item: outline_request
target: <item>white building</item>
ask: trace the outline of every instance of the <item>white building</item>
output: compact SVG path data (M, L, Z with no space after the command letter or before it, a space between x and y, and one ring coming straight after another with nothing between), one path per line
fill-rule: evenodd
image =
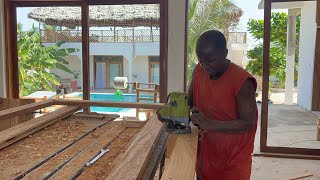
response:
M94 30L90 31L91 36L90 49L90 83L91 89L113 89L113 77L127 77L129 82L154 83L160 83L160 75L159 71L160 67L160 42L160 30L156 28L151 30L144 28L136 28L134 31L134 39L133 36L132 29L111 30ZM72 30L65 30L52 33L48 33L47 31L40 31L43 38L44 45L53 45L53 42L66 41L62 48L76 48L81 50L66 58L70 65L66 65L69 69L79 74L78 79L72 74L56 69L52 71L63 79L77 80L77 84L78 88L81 88L82 55L81 46L81 39L69 35L72 34L79 34ZM246 57L247 46L246 41L246 32L231 32L227 34L229 54L228 58L238 65L243 66L244 60Z

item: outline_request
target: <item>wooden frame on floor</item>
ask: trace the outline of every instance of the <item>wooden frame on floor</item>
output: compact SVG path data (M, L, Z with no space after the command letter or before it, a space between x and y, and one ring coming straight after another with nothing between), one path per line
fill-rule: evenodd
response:
M320 149L299 148L283 147L267 146L268 124L268 100L269 80L270 72L269 68L270 64L269 60L270 58L270 44L271 22L271 3L274 2L280 2L280 1L270 0L265 0L264 9L264 33L263 50L264 48L263 57L263 75L262 96L261 119L261 124L260 147L260 151L267 153L277 153L277 157L282 156L278 154L287 154L284 156L295 158L299 155L298 157L301 158L306 157L304 158L309 158L310 155L316 156L320 156ZM320 45L320 38L317 38L317 45ZM319 46L317 46L316 53L318 53ZM288 1L281 1L282 2L290 2ZM319 8L319 2L318 4L318 10Z
M8 98L19 98L19 79L18 68L17 45L17 40L16 23L11 23L16 21L16 7L35 7L58 6L77 6L81 7L82 23L82 56L83 64L82 68L83 82L83 100L90 100L90 73L89 32L89 5L120 5L143 4L160 4L160 77L161 75L160 84L160 101L165 102L167 95L167 89L168 85L167 81L168 77L167 63L168 51L168 0L121 0L123 1L113 0L104 1L98 0L5 0L5 14L6 32L7 66Z

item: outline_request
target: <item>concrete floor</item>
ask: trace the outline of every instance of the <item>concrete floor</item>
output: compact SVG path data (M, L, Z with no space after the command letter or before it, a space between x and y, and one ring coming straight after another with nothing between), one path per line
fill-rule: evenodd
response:
M307 111L300 107L295 105L269 105L268 122L268 145L271 146L296 147L299 148L311 148L320 149L320 141L316 141L317 129L317 117L314 113ZM260 145L259 144L260 126L261 119L260 121L260 104L258 104L259 112L259 119L256 142L256 146Z
M277 105L269 105L268 140L268 146L274 146L315 148L320 149L320 141L316 141L316 124L317 116L313 113L305 110L297 106ZM250 179L257 180L275 180L296 178L302 175L314 174L312 176L304 179L320 180L320 160L308 160L286 159L263 157L253 157L252 175ZM260 132L260 105L258 105L259 109L259 121L255 144L254 152L259 152Z

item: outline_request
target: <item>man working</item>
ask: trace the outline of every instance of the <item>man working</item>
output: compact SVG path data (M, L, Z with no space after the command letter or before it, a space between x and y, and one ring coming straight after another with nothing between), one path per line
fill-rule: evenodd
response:
M197 43L196 51L199 62L194 71L192 82L188 91L190 103L188 104L193 107L192 112L194 112L191 117L193 124L197 124L199 128L199 133L198 148L196 170L197 178L203 180L246 180L250 179L252 159L251 154L253 150L255 133L257 126L257 108L255 99L256 81L248 72L226 59L228 52L224 35L218 31L211 30L202 34Z

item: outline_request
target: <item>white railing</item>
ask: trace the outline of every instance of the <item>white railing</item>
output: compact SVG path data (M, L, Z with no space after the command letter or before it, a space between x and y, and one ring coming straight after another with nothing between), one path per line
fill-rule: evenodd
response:
M150 42L160 42L160 29L140 29L136 30L128 29L122 30L89 30L89 36L90 42L109 43L135 42L147 43ZM41 38L43 43L51 43L63 41L68 42L82 42L82 32L79 30L40 30Z

